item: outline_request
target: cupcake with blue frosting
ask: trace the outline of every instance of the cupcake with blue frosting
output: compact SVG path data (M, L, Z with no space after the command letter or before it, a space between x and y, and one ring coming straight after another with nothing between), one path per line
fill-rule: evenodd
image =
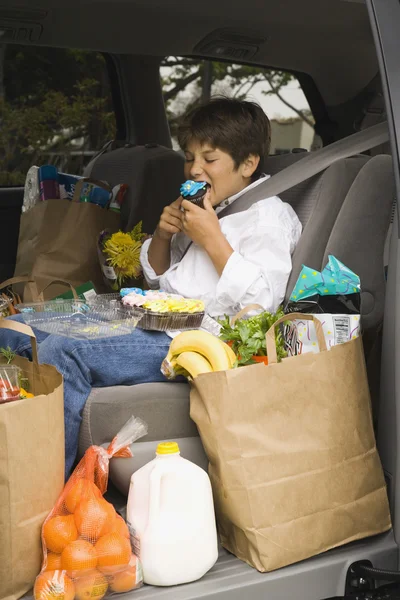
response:
M210 186L207 182L202 181L196 182L192 180L188 180L182 184L180 188L180 192L183 199L191 202L202 208L204 208L203 200Z

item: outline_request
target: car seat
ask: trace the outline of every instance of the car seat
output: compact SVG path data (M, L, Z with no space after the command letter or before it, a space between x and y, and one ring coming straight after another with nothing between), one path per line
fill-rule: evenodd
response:
M110 476L120 490L126 493L130 473L151 457L155 441L166 439L178 440L185 449L185 455L203 465L205 458L196 428L189 416L189 386L181 383L152 383L133 386L121 386L109 388L93 388L85 407L80 433L79 454L83 452L91 443L102 444L108 442L132 413L139 416L149 424L149 435L135 446L135 459L122 461L112 461ZM289 294L303 263L319 270L324 265L325 255L329 241L334 254L340 258L339 248L341 236L339 228L335 225L343 207L347 207L340 217L340 223L346 219L346 214L353 206L355 194L349 192L357 180L356 191L367 182L368 188L368 197L372 203L376 169L375 162L363 155L338 161L323 172L281 194L282 199L290 203L296 211L303 225L303 233L293 257L293 270L288 286ZM272 175L294 162L303 158L304 153L274 156L269 158L267 171ZM392 202L392 192L387 189L382 196L381 205L390 209ZM346 233L350 245L346 257L350 254L351 241L364 246L347 228ZM380 231L376 244L379 248L383 244ZM382 312L379 301L377 309L382 319ZM386 221L386 213L384 209L382 219ZM357 211L363 208L357 203ZM372 164L364 171L368 163ZM347 263L351 268L351 259ZM382 157L376 157L380 162Z
M183 171L184 159L182 155L168 148L155 144L150 143L143 146L126 144L122 147L113 149L111 144L89 163L83 175L106 181L113 186L124 182L128 187L121 210L121 224L124 231L130 231L139 221L143 222L142 231L152 233L157 225L159 217L164 207L174 201L179 195L179 188L184 178Z

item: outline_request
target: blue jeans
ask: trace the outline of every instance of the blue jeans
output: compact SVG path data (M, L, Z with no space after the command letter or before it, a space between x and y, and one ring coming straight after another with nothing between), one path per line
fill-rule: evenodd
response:
M160 366L168 351L171 340L165 333L145 331L138 328L130 335L90 340L79 340L56 335L49 335L34 328L38 344L39 363L54 365L64 378L64 406L66 459L65 470L66 480L70 474L77 452L80 425L82 420L82 412L92 387L102 387L167 381L160 371ZM17 332L0 329L0 348L9 346L19 355L31 359L31 347L29 338ZM22 314L9 318L23 322Z

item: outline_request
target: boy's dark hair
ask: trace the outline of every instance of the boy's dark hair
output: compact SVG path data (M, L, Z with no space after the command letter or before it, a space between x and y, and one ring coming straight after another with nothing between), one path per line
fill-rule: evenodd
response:
M263 171L270 147L271 129L269 119L259 105L255 103L231 98L217 97L208 102L193 109L184 117L178 129L178 140L182 150L186 150L190 141L195 140L201 144L208 143L214 148L219 148L227 153L232 157L236 168L251 155L260 156L260 162L252 178L254 180L258 178Z

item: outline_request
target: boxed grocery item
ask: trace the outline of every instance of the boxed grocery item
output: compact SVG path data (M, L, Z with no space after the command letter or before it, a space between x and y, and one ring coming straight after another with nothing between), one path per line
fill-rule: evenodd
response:
M67 199L72 200L74 196L76 184L82 177L75 175L58 172L58 177L59 193L61 199Z
M329 255L327 266L320 272L303 265L301 271L285 309L285 313L293 313L314 314L322 324L322 328L328 350L334 346L354 339L360 335L360 278L345 265L334 256ZM289 356L304 354L310 352L318 352L317 336L313 323L309 320L295 319L284 327L285 346Z
M328 351L335 345L344 343L356 338L360 335L360 315L336 314L315 314L315 316L321 323ZM284 334L285 348L289 356L293 356L312 352L317 353L319 350L315 328L312 321L307 320L297 319L291 323L284 326Z

